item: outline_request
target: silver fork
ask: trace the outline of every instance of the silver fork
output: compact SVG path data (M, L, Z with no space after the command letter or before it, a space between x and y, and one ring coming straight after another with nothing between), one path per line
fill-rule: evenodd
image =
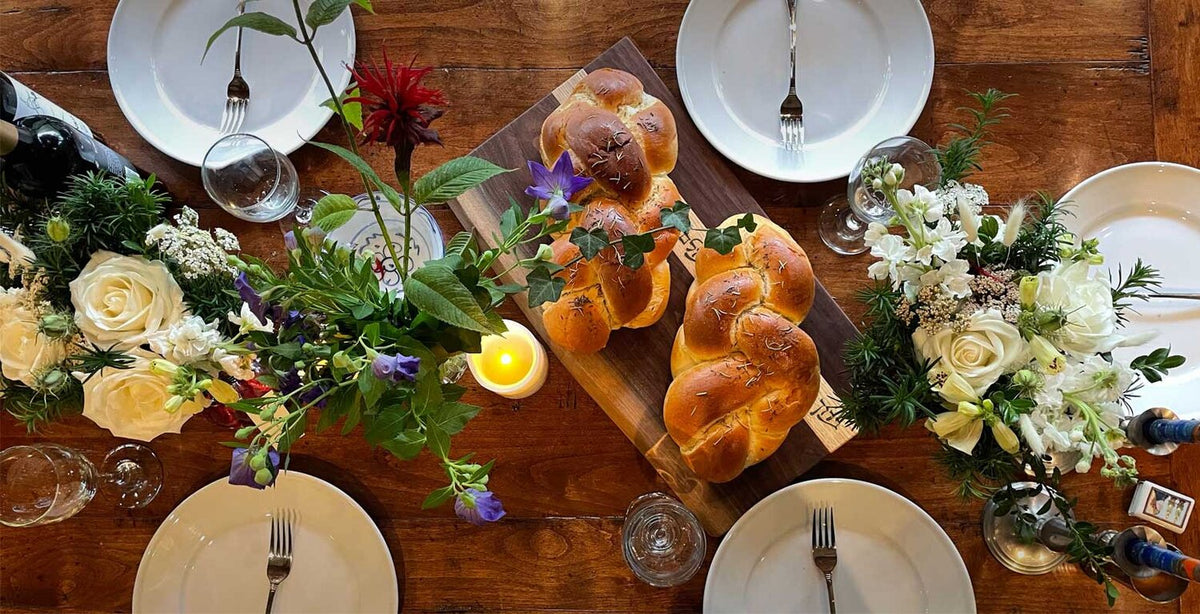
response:
M832 573L837 563L836 540L833 511L833 507L814 508L812 519L812 535L811 539L813 560L817 567L824 575L827 587L830 614L836 614L835 598L832 577Z
M270 614L277 589L280 583L286 579L290 572L292 564L292 527L295 521L295 512L290 509L276 511L271 517L271 528L267 567L267 576L270 583L270 590L266 606L266 614Z
M242 77L240 67L240 59L242 40L242 28L238 27L235 55L234 74L227 87L227 99L223 113L220 128L220 134L232 134L239 131L245 119L250 93L250 89L247 82ZM238 7L239 16L245 13L245 0L240 0Z
M784 0L788 8L790 19L790 55L789 92L782 103L780 109L780 126L783 144L785 149L794 151L804 149L803 105L796 92L796 45L797 39L796 4L797 0Z

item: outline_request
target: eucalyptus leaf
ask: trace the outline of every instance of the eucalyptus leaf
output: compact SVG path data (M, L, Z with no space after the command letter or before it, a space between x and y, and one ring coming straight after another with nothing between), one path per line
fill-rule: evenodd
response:
M348 222L356 212L358 206L351 197L341 194L329 194L321 198L313 209L311 223L327 233L332 231Z
M450 268L435 266L427 266L414 271L412 275L404 281L405 298L418 309L445 323L484 333L498 332L494 328L468 288L457 278Z
M413 199L417 205L442 203L455 198L495 176L510 171L483 159L470 156L464 156L446 162L427 173L414 183L412 193Z
M229 20L209 38L202 56L202 62L213 44L223 33L232 28L244 28L276 36L286 36L295 40L297 33L294 27L274 16L261 12L251 12L236 16Z

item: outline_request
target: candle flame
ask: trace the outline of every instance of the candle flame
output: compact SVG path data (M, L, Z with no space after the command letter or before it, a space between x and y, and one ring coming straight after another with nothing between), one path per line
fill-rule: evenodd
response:
M513 357L509 352L505 352L500 355L499 360L502 365L510 365L513 361Z

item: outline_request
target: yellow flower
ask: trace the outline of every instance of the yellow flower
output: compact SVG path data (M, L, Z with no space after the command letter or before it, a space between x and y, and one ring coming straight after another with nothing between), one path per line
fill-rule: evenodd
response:
M926 421L926 427L933 432L947 445L964 453L970 455L980 439L985 425L990 426L993 436L1001 447L1012 455L1019 451L1019 441L1014 432L993 412L994 408L991 400L980 400L966 381L957 374L951 374L941 386L940 393L948 401L947 405L955 409L940 414Z
M237 392L231 385L224 381L219 379L212 379L207 389L209 395L218 402L227 405L237 402L240 398Z

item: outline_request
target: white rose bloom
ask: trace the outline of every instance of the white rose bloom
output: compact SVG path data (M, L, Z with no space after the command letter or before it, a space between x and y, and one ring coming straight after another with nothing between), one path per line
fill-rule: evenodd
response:
M222 341L220 333L216 330L215 325L205 322L201 317L192 315L185 317L168 328L149 336L148 341L152 350L173 363L182 365L192 363L206 358Z
M202 410L206 401L203 395L184 403L176 412L168 412L163 408L172 396L168 389L172 382L170 376L158 375L150 370L151 355L143 351L134 350L134 362L129 369L105 369L95 374L83 384L84 402L83 414L99 426L108 430L115 436L147 442L164 433L179 433L183 424L193 415Z
M0 231L0 264L8 264L9 277L15 277L20 270L26 267L36 259L36 255L27 247L15 238L5 232Z
M50 339L38 332L39 318L35 313L22 306L6 300L7 305L0 312L0 370L5 378L21 382L32 387L39 372L59 363L68 355L64 343ZM6 297L11 293L5 292Z
M1055 336L1056 344L1063 349L1080 354L1092 354L1111 351L1122 339L1117 334L1117 318L1113 307L1111 289L1107 283L1095 278L1091 273L1091 266L1085 262L1061 263L1051 271L1040 273L1036 303L1047 308L1061 308L1066 314L1067 323Z
M965 330L957 332L947 326L933 335L927 334L923 328L918 328L913 335L913 340L918 352L925 360L936 361L930 372L931 379L941 373L947 375L958 374L971 386L977 395L983 396L991 385L1003 374L1011 371L1028 361L1028 349L1018 330L1013 325L1006 322L997 310L987 310L974 314Z
M115 345L123 350L145 344L149 337L179 321L184 315L183 292L163 263L139 257L123 256L108 251L100 251L95 253L78 277L70 283L71 299L76 311L76 322L87 340L105 348Z

